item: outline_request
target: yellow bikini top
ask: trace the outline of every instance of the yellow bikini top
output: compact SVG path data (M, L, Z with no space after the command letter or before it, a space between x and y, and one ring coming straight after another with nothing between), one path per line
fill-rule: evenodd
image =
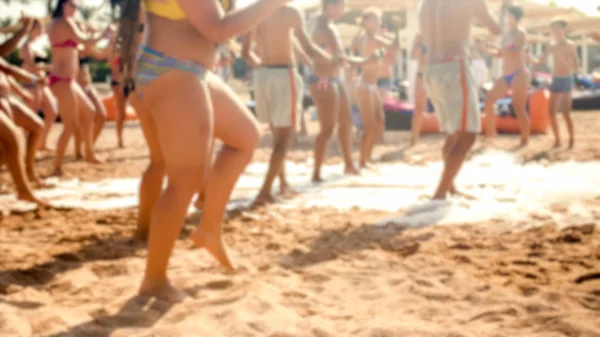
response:
M186 16L184 12L180 6L177 0L145 0L145 7L147 11L155 15L166 18L172 20L182 20L186 18ZM233 1L231 0L220 0L220 2L223 7L225 11L229 11Z

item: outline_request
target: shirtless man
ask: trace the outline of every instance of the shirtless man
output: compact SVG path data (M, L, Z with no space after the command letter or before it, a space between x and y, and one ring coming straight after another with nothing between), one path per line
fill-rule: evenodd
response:
M558 127L555 115L559 98L563 97L565 104L563 115L566 122L569 135L569 148L573 148L574 144L574 129L570 114L572 103L572 97L571 93L574 86L574 76L579 64L579 60L576 46L571 42L566 39L566 31L568 24L565 20L556 20L551 23L551 26L555 41L552 45L550 45L535 65L545 64L549 55L553 55L553 78L551 88L550 86L549 112L552 130L555 138L554 148L558 148L561 144Z
M469 64L469 46L471 25L476 18L494 35L500 35L501 29L489 10L486 0L421 0L419 11L420 30L427 52L425 61L424 78L426 90L435 108L441 130L448 134L443 149L444 169L433 199L442 200L446 198L448 193L456 193L454 186L454 179L459 171L481 128L479 112L478 88L473 78Z
M303 16L299 10L291 6L284 6L259 25L250 33L245 35L243 43L243 54L255 69L254 77L256 108L256 113L259 121L271 124L273 135L273 150L264 183L254 202L256 206L275 201L272 192L272 186L275 179L282 171L286 155L294 136L295 129L302 106L303 90L302 80L297 71L297 64L295 54L295 37L303 50L312 58L316 58L325 64L333 65L336 60L312 42L306 30ZM280 189L282 196L292 193L282 173L280 181ZM251 49L252 39L256 42L256 55Z
M352 147L351 142L352 130L351 106L349 97L344 84L340 81L341 65L322 62L315 60L313 72L309 79L310 89L318 114L320 125L320 132L315 141L314 154L314 168L312 180L317 183L323 182L320 171L326 155L327 146L337 124L339 124L338 135L344 161L346 174L360 174L352 159ZM347 57L334 22L343 15L345 8L345 0L322 0L322 13L318 16L312 35L314 41L328 52L340 58L344 58L353 65L360 65L362 58Z

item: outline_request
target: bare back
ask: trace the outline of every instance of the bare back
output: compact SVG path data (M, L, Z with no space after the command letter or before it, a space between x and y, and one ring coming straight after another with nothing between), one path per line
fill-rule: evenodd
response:
M261 60L263 65L267 66L272 65L295 65L296 63L294 52L294 44L292 39L294 31L293 9L289 7L283 7L278 10L274 14L257 26L253 33L256 44L256 50Z
M426 64L431 64L439 62L446 59L459 58L467 59L469 55L469 50L470 30L474 15L473 5L482 0L422 0L419 12L420 24L420 31L423 37L424 43L427 47Z

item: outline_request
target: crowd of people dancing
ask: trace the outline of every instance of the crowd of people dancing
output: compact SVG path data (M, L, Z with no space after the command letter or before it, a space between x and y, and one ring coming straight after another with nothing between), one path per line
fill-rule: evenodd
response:
M312 29L308 29L302 11L286 4L289 0L260 0L240 9L232 1L156 0L117 0L121 21L100 29L74 19L77 8L76 0L59 0L47 29L38 18L22 17L18 31L0 47L3 58L21 44L22 69L0 59L0 152L16 185L18 198L44 205L32 189L43 184L35 172L35 152L49 150L48 135L58 114L64 124L54 150L54 175L62 176L65 151L73 138L76 156L92 165L102 163L95 157L94 146L105 125L107 112L91 81L90 58L109 61L112 74L111 86L117 107L117 146L123 147L123 128L127 101L136 110L150 154L150 162L141 179L137 236L148 240L147 266L139 294L180 302L186 295L169 283L167 275L168 262L192 200L197 195L196 205L203 213L202 220L190 236L197 247L204 247L224 268L234 269L222 240L221 225L232 190L253 155L260 138L258 121L268 124L273 135L273 149L264 183L253 205L258 206L277 201L271 190L279 177L280 197L295 195L285 175L285 160L300 118L305 84L297 71L298 54L311 72L306 84L315 103L320 129L314 144L313 183L323 182L321 170L327 155L328 144L336 130L343 158L345 175L358 175L373 162L373 150L385 131L383 100L389 95L394 69L401 51L399 20L392 18L384 22L382 12L376 8L365 8L360 17L360 30L349 48L345 47L334 23L345 14L345 0L321 0L321 10ZM556 147L561 145L555 116L557 98L563 96L570 103L573 75L579 65L575 46L565 38L567 21L552 22L555 41L538 61L526 54L527 34L520 24L525 12L506 0L498 23L483 0L421 0L419 7L419 31L412 44L410 58L419 64L414 84L415 113L412 134L413 145L420 139L420 121L431 99L441 130L447 134L442 150L444 168L433 199L443 199L458 192L453 182L481 129L479 102L480 81L476 78L470 62L485 53L503 59L503 76L496 81L485 99L486 137L495 137L495 102L510 90L521 133L521 146L528 145L530 125L525 111L531 76L528 63L541 64L552 54L554 66L550 112ZM237 36L243 36L242 55L253 69L257 121L241 99L213 70L222 46ZM499 48L470 40L472 22L479 21L493 35L502 35ZM352 157L352 108L357 105L362 122L358 161ZM45 34L49 35L51 58L35 46L35 41ZM568 109L564 110L571 148L574 143L574 132ZM25 146L20 139L19 126L27 131ZM223 142L214 161L215 139ZM107 48L97 49L100 40L106 40Z

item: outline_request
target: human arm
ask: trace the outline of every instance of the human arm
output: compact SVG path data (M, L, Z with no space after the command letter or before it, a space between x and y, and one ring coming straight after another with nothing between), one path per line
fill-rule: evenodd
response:
M574 45L572 45L572 50L573 58L572 56L573 62L573 69L578 70L581 64L581 60L580 59L577 51L577 47Z
M477 45L477 50L482 54L486 54L496 58L501 58L502 56L502 52L500 48L487 46L489 45L483 42Z
M225 12L218 0L207 0L203 1L191 0L179 0L178 2L187 16L190 23L201 33L208 39L216 43L220 43L238 35L245 34L256 25L274 13L275 11L289 0L259 0L245 7L235 9L229 12Z
M258 55L254 51L252 48L253 32L249 32L244 34L242 42L242 56L249 64L253 68L259 67L262 61Z
M319 60L325 63L336 63L340 60L333 57L328 53L317 45L314 42L310 37L306 29L306 26L304 18L299 10L291 7L287 7L290 9L290 18L292 21L296 40L295 45L296 43L304 55L304 56ZM312 59L309 63L312 64Z
M16 79L22 82L43 83L44 79L28 72L16 66L10 64L2 58L0 58L0 70L10 76L12 76Z
M20 21L22 25L20 30L15 33L12 37L0 45L0 57L5 57L9 55L13 51L17 48L24 36L29 33L35 19L27 17L23 17Z
M313 61L311 57L309 57L309 56L298 41L297 39L293 39L294 53L300 63L305 65L312 69L313 65Z
M472 7L476 18L480 21L481 24L487 28L490 33L497 36L501 34L501 28L496 20L491 13L488 6L487 0L474 0L474 6ZM503 1L503 6L507 2L511 1Z
M67 24L67 25L76 39L79 43L90 44L94 44L104 38L104 32L100 33L100 35L94 37L93 32L90 34L81 29L78 23L71 19L64 20Z
M589 37L598 42L600 42L600 32L593 32L589 34Z
M539 59L537 59L537 60L532 57L532 64L536 66L540 66L546 63L549 56L552 52L553 48L552 45L547 48Z
M28 102L32 102L34 99L33 95L25 90L12 76L8 76L8 80L12 91L13 92L19 96L25 101Z

